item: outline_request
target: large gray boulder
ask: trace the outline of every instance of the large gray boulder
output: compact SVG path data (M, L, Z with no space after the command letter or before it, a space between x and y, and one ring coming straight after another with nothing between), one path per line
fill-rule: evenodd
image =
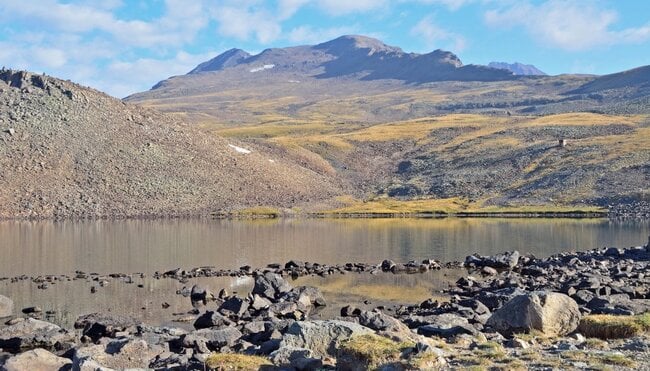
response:
M54 324L47 322L30 318L23 320L6 327L0 328L0 348L15 353L38 348L43 348L49 350L62 350L69 349L72 345L75 339L75 335Z
M65 370L71 368L72 361L69 359L57 356L44 349L37 348L17 355L8 359L4 365L0 369L8 371L43 370Z
M288 347L293 348L303 348L311 350L315 356L322 357L335 357L339 346L340 342L355 336L374 333L371 329L355 323L337 320L316 320L314 321L298 321L290 325L282 339L279 349Z
M256 294L269 299L273 300L292 290L293 288L287 281L278 274L268 272L263 275L256 277L252 294Z
M553 292L533 292L515 297L501 308L494 312L485 325L493 328L503 335L508 336L517 333L528 333L532 330L536 330L550 336L562 336L573 332L579 325L581 314L577 303L567 295Z
M12 300L6 296L0 295L0 318L7 317L13 315L14 308L14 304Z

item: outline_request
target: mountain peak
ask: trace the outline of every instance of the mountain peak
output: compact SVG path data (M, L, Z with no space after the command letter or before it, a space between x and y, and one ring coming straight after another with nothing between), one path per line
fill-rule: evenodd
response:
M403 53L402 48L390 46L377 39L360 35L344 35L330 41L316 45L314 48L325 50L330 53L337 55L352 51L363 50L368 50L368 55L371 55L377 52L390 53Z
M524 64L517 62L512 63L502 62L489 62L488 67L499 69L507 70L511 72L516 75L527 76L543 76L548 75L533 65L528 64Z
M232 48L220 54L214 58L210 60L200 64L195 68L187 74L194 74L202 72L214 71L218 71L226 68L234 66L240 63L247 58L251 56L249 53L241 49Z

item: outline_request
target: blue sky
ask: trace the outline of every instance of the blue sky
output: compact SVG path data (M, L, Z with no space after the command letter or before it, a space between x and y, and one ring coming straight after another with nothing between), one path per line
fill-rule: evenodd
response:
M82 83L119 97L147 89L166 77L185 73L198 64L229 48L238 47L254 53L266 48L318 43L345 34L360 34L375 37L410 52L427 52L440 48L457 53L465 64L486 64L491 61L521 62L532 64L550 74L571 73L605 74L650 64L650 1L644 0L299 0L84 0L0 0L0 65L40 72Z

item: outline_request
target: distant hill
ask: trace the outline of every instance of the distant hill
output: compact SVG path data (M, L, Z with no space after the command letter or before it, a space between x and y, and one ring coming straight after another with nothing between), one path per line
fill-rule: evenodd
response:
M515 75L526 76L543 76L548 75L533 65L528 64L524 64L517 62L513 63L501 62L489 62L488 67L500 69L507 70L511 72Z
M309 162L303 159L299 166L284 154L222 138L187 125L172 116L123 102L91 89L53 78L21 71L0 70L0 189L0 218L77 218L199 215L259 206L286 208L316 204L339 193L339 189L326 173L313 166L308 169Z
M650 92L650 65L648 65L617 73L601 76L585 84L571 93L583 94L601 92L614 89L636 89L646 93Z

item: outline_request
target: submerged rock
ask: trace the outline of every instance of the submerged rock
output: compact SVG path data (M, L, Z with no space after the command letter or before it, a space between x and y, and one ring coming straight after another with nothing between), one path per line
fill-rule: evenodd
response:
M13 315L14 308L14 304L12 300L6 296L0 295L0 318L7 317Z
M536 330L551 336L561 336L573 332L579 325L581 314L577 303L565 294L550 292L533 292L523 295L517 296L493 313L486 324L506 336L516 333L528 333L532 330Z

